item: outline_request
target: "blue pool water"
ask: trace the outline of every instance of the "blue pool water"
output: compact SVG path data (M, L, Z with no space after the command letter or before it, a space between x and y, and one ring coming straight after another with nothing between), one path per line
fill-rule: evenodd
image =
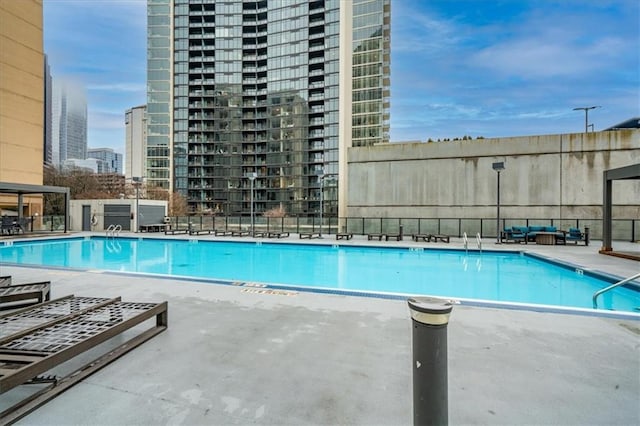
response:
M416 250L393 248L283 244L130 238L109 239L94 237L19 243L0 247L0 262L142 273L243 282L399 294L443 296L451 298L485 300L585 308L591 308L593 293L611 283L519 253L486 252L482 253L447 250ZM640 291L621 287L602 295L598 300L600 309L635 312L640 305Z

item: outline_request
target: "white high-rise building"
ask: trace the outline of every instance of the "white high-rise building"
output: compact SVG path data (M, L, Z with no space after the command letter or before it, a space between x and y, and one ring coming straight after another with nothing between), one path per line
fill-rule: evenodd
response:
M125 168L125 177L128 181L134 177L139 177L146 178L146 134L147 130L146 123L146 105L142 105L126 110L125 115L126 152L125 159L126 163Z
M85 159L87 150L87 104L85 90L82 86L69 80L53 78L52 111L52 163L59 168L67 159Z
M320 211L321 199L325 216L344 215L343 196L346 186L346 152L348 147L389 142L390 46L390 0L242 0L148 0L147 148L146 183L183 194L193 212L215 212L233 215L279 209L298 216L316 216Z

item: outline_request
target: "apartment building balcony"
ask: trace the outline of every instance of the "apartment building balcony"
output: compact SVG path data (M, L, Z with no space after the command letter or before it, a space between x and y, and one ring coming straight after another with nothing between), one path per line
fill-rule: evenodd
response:
M202 74L215 74L215 68L213 67L207 67L205 68L193 68L189 69L189 74L197 75Z
M215 84L215 79L193 79L189 80L189 85L211 85Z
M209 102L195 101L197 102L192 102L188 104L188 107L192 109L202 109L207 108L205 109L213 108L216 106L214 102Z
M204 114L197 113L193 114L189 114L188 119L193 121L208 120L214 120L215 118L213 114Z
M211 28L215 27L215 23L213 22L189 22L189 26L190 28L194 28L211 27ZM202 16L204 15L200 15L198 16Z
M308 36L309 40L312 40L320 38L324 38L325 35L324 30L322 27L313 27L311 28ZM317 28L322 28L322 30L313 32L312 30L313 30Z
M202 33L198 34L189 34L189 38L191 39L198 40L211 39L215 39L215 33Z
M189 91L189 96L193 97L208 96L213 96L215 95L215 91L211 90L191 90L193 91Z

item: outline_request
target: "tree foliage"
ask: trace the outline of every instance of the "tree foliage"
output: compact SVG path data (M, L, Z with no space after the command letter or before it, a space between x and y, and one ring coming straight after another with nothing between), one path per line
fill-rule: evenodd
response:
M169 209L169 216L184 216L188 214L188 206L187 199L182 195L180 193L174 192L170 198L168 207Z
M70 191L70 199L103 199L118 198L120 194L119 191L110 191L105 189L94 173L80 168L75 168L60 170L52 167L48 167L44 169L43 180L44 185L68 187ZM61 194L44 194L44 215L59 215L64 214L64 196Z
M282 218L287 216L286 209L282 206L278 206L263 212L263 216L265 217L276 218Z

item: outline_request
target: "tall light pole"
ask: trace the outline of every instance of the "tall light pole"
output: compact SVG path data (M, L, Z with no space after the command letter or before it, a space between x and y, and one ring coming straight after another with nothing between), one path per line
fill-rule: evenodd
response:
M322 238L323 216L323 181L325 176L324 174L324 170L321 170L318 176L320 185L320 223L319 234L319 238Z
M247 177L249 178L250 182L250 205L251 225L251 236L255 238L254 225L254 181L257 177L257 173L255 172L250 172L252 173L248 173Z
M132 177L132 180L136 188L136 195L135 216L135 232L139 232L139 188L141 181L142 183L142 178L140 177Z
M579 110L584 110L585 112L585 133L588 133L589 126L590 126L588 122L588 111L593 109L600 108L600 106L592 106L588 107L579 107L573 108L574 111Z
M505 169L504 162L492 162L492 167L497 173L497 204L496 202L497 208L497 223L496 227L497 231L496 244L501 244L500 236L501 238L500 215L500 173Z

